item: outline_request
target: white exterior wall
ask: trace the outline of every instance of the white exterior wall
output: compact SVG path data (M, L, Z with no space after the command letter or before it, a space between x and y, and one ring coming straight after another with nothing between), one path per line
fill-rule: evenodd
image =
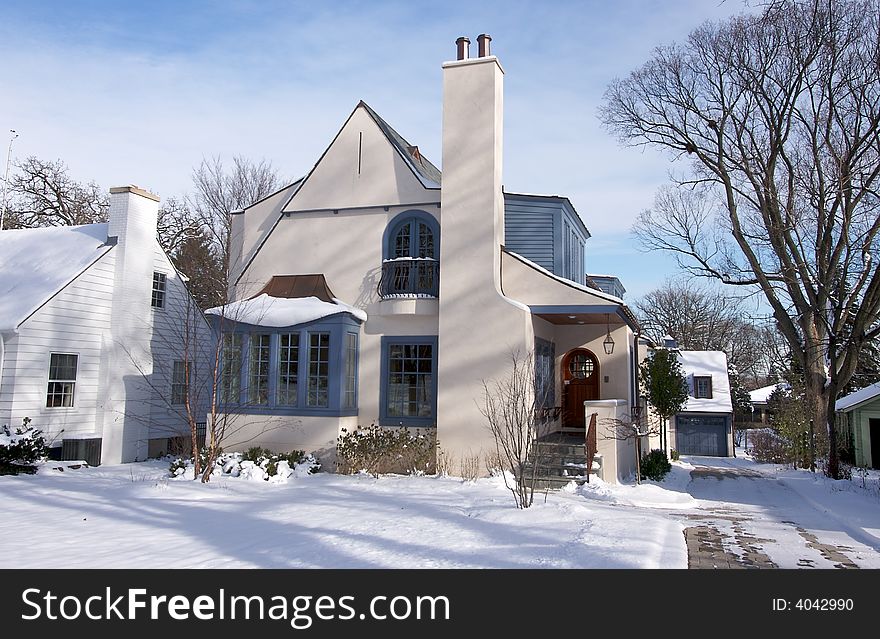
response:
M308 453L315 453L325 470L335 471L337 439L343 428L350 432L356 429L359 424L358 417L275 416L259 415L228 415L223 426L227 435L224 439L223 448L229 451L244 451L253 446L260 446L279 453L294 450L302 450Z
M234 214L231 219L230 248L230 294L234 294L234 284L244 267L267 236L281 215L281 211L297 188L299 183L294 183L247 209L247 224L244 214Z
M164 309L151 308L148 320L144 322L145 335L150 335L149 348L153 365L152 373L146 383L145 391L149 394L149 438L153 439L190 434L185 405L171 405L173 361L190 360L194 366L190 375L190 394L193 414L198 422L203 422L210 406L215 344L212 332L203 315L191 297L184 282L158 242L154 240L154 256L152 270L166 274L166 297Z
M635 474L636 466L636 438L620 439L622 428L618 425L629 418L629 405L626 401L609 399L585 402L585 411L586 423L590 424L590 417L594 412L597 416L597 451L601 458L601 470L600 475L603 480L610 483L616 483L622 480L626 480Z
M359 207L376 207L437 200L437 190L426 190L406 162L389 142L379 127L365 108L359 106L353 112L319 162L293 197L285 211L335 210Z
M18 333L5 335L6 350L0 389L0 423L18 426L24 417L29 417L34 427L43 431L48 445L59 444L62 437L91 434L100 438L103 425L103 414L100 407L102 396L100 385L102 342L110 327L115 259L115 249L107 253L36 312L20 326ZM79 356L73 408L46 408L50 355L54 353L74 353Z

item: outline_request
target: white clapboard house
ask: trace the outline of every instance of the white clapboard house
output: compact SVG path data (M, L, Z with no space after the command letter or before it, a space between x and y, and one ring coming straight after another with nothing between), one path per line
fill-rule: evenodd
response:
M79 226L0 231L0 425L19 426L26 417L44 436L57 456L107 464L141 460L167 449L170 438L190 433L185 409L188 396L196 414L205 416L207 395L195 392L210 367L194 365L196 358L210 351L210 332L188 292L183 277L177 272L157 240L158 197L134 186L111 188L109 222Z

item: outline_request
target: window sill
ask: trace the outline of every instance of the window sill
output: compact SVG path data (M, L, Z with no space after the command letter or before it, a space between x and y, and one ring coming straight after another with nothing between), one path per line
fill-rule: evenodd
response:
M433 418L415 418L411 417L401 418L391 418L383 417L379 419L379 425L385 427L401 427L436 428L436 420Z
M344 409L309 407L285 406L281 407L277 406L262 406L244 405L240 406L232 405L223 405L218 407L218 412L235 415L239 414L244 415L285 416L314 416L337 417L358 416L358 409Z

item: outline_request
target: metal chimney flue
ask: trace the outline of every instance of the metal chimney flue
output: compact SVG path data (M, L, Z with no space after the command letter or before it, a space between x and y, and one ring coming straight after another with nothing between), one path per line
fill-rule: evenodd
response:
M490 42L492 38L486 34L481 34L477 37L478 45L478 58L486 57L490 55Z
M456 40L457 50L457 60L465 60L469 58L469 50L470 40L466 37L462 36Z

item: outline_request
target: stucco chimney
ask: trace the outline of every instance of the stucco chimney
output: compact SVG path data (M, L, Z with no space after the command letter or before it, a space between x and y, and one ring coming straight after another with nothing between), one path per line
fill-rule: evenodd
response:
M442 237L440 244L440 289L438 303L438 347L437 436L459 457L479 456L495 447L488 430L479 426L484 419L475 400L483 380L498 379L501 372L509 370L511 349L518 348L525 352L534 345L532 319L527 307L506 297L501 286L502 246L504 242L504 198L502 189L503 121L503 71L496 57L488 56L443 63L442 171L440 225Z
M470 40L466 37L462 36L456 40L457 50L457 60L465 60L469 58L469 50Z
M478 47L478 57L482 58L490 55L490 42L492 38L486 34L481 34L477 37Z
M496 57L487 56L443 63L442 171L443 175L441 191L443 240L441 244L441 253L447 248L452 251L461 233L461 240L480 244L480 250L470 256L475 261L484 260L479 265L474 263L469 267L488 277L497 277L500 247L504 242L504 206L502 188L503 122L503 71ZM444 273L440 283L452 281L446 269L463 262L459 254L446 261L441 257Z

